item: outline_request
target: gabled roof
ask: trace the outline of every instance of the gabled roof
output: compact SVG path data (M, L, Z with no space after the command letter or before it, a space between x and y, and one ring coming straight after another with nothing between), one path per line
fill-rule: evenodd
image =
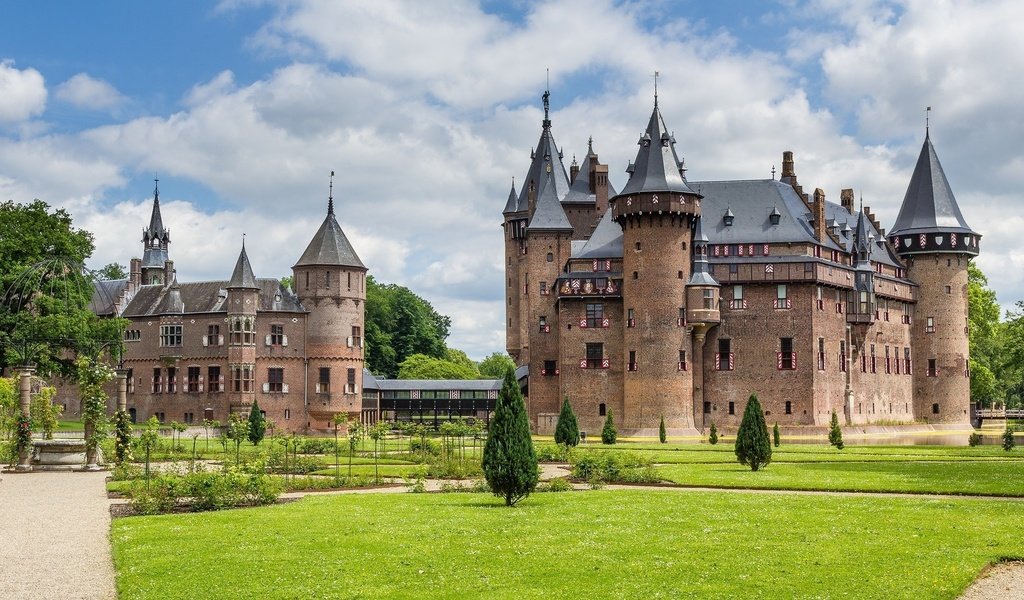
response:
M675 137L668 132L656 101L647 129L638 142L640 147L635 160L627 171L631 173L630 179L619 194L620 195L642 192L659 192L672 191L696 194L683 178L679 160L675 151Z
M255 277L243 243L241 251L228 284L228 289L254 289L258 288Z
M612 210L606 210L597 226L579 253L571 258L590 259L623 257L623 228L612 219Z
M969 233L974 233L964 220L929 137L927 133L898 216L889 234L942 232L947 231Z
M178 296L183 305L183 310L190 314L199 313L226 313L227 288L230 283L223 281L192 282L179 284ZM275 279L256 279L258 292L257 311L267 311L305 312L296 295ZM171 289L162 285L147 285L140 288L125 308L121 316L126 317L156 316L161 313L165 300Z
M573 231L573 229L558 199L555 195L555 189L553 185L544 186L542 193L538 196L533 214L527 227L527 231L548 230L556 231L565 230Z
M337 266L350 267L367 270L361 261L336 220L333 209L333 203L330 203L328 213L324 221L297 262L293 266Z
M116 316L115 313L116 304L128 287L129 283L128 279L121 279L117 280L100 280L94 281L94 286L93 293L88 306L88 310L100 316Z
M517 211L518 203L517 196L515 188L514 180L513 180L508 198L504 209L503 214L513 213Z

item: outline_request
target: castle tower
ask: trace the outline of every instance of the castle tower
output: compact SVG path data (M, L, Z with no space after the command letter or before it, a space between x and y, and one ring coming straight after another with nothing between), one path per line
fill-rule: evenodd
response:
M924 143L896 222L889 235L890 242L907 265L909 278L918 284L916 309L911 326L915 416L934 423L966 423L969 418L970 385L968 367L969 350L968 335L968 262L979 253L980 236L966 224L944 173L927 131Z
M229 400L230 412L247 415L252 406L255 396L256 340L256 318L259 295L259 287L243 244L241 251L227 286L228 372L227 388Z
M155 187L151 219L148 227L144 229L142 241L144 249L141 265L141 285L165 285L170 283L170 279L166 277L165 266L169 258L168 250L170 241L169 230L163 226L159 200L158 178Z
M545 91L542 97L544 110L541 136L535 149L531 151L531 163L514 206L511 192L504 211L506 288L506 340L507 350L518 366L529 362L529 321L531 296L525 292L530 284L530 275L526 266L529 251L526 236L526 228L533 216L539 197L551 188L550 193L558 200L563 199L569 191L570 183L562 160L563 154L557 147L553 138L549 110L550 91Z
M306 342L309 402L308 407L311 419L324 425L337 413L361 413L362 371L364 364L364 323L367 269L361 261L336 220L332 195L329 200L326 218L293 268L294 286L300 302L309 311Z
M630 178L622 191L611 199L612 216L623 229L623 304L626 311L634 310L633 327L624 322L623 350L627 363L624 381L624 400L621 428L640 434L653 434L663 415L667 428L678 431L693 428L692 401L692 372L679 366L693 355L686 314L685 287L690 278L692 229L695 219L700 213L700 195L687 185L675 149L675 140L666 127L657 104L657 96L647 129L638 142L640 147L635 160L629 167Z
M720 285L710 273L708 258L709 239L703 231L702 218L698 216L695 221L692 243L693 267L692 274L686 286L686 320L692 331L692 337L693 417L695 427L702 429L706 425L704 421L703 348L708 330L720 323ZM680 371L689 368L682 359L677 367Z

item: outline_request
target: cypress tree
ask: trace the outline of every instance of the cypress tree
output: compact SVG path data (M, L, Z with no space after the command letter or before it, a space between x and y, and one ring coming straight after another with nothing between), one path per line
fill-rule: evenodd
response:
M842 438L842 434L837 415L833 409L830 424L830 429L828 437L830 444L840 450L844 449L844 443Z
M605 444L616 444L617 432L614 424L612 411L610 408L607 412L607 416L603 428L601 435L602 443Z
M506 371L483 452L482 466L487 482L495 495L504 498L507 506L511 506L531 493L539 482L539 470L522 395L512 371Z
M773 428L773 439L774 447L778 448L780 445L780 431L777 421Z
M752 394L748 401L740 427L737 433L735 444L735 453L739 463L750 466L752 471L756 471L770 463L772 450L769 438L769 434L762 409L756 394Z
M263 440L266 429L266 421L261 412L258 405L258 401L254 400L254 402L248 418L249 425L248 430L248 439L254 446L259 444Z
M1002 446L1005 451L1009 452L1015 447L1014 430L1013 426L1007 425L1003 435L1003 441Z
M711 423L710 428L709 436L709 440L708 440L711 445L715 445L718 443L719 439L716 426L714 423Z
M558 419L555 430L554 439L556 443L574 447L578 445L580 438L577 420L572 409L567 396L565 396L563 403Z
M663 415L661 418L659 430L659 439L662 444L667 443L667 437L665 421Z

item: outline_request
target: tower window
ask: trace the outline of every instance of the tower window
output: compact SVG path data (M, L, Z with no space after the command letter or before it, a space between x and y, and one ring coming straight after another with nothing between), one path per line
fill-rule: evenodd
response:
M602 368L604 355L602 343L586 343L586 360L587 368Z
M952 290L951 286L947 285L946 287L945 285L945 293L947 294L951 294L951 290Z
M310 282L309 271L305 272L305 288L309 290L309 284Z
M638 280L638 271L633 271L632 273L632 277L634 280Z
M553 253L549 252L548 252L546 256L546 261L550 263L551 262L553 262Z
M627 369L629 371L637 371L636 350L629 350L629 357Z
M780 338L780 350L777 359L777 368L781 370L792 370L796 369L796 354L793 350L793 338Z
M788 400L786 401L785 402L785 414L792 414L792 402Z
M597 303L588 303L586 306L586 326L589 328L595 328L602 327L604 322L603 315L603 304Z
M925 333L934 333L935 331L934 321L934 317L927 317L926 322Z
M325 272L325 287L329 289L330 287L331 274L330 271L326 271L328 272Z
M542 374L544 376L554 376L558 374L557 361L551 360L545 360L543 369Z
M605 403L600 403L599 406L599 416L606 416L607 412L607 408Z
M351 290L351 272L347 273L347 284L348 290Z
M639 241L638 240L635 244L635 249L638 251L642 250L641 249L641 242Z
M346 393L351 394L356 393L356 369L352 368L347 368L347 376Z
M927 377L938 377L937 361L936 359L928 359L928 364Z
M319 367L318 380L316 388L316 393L321 394L330 394L330 367Z
M735 402L731 401L728 404L728 414L731 415L735 415Z
M270 345L283 345L284 339L284 326L279 324L271 325L270 341Z

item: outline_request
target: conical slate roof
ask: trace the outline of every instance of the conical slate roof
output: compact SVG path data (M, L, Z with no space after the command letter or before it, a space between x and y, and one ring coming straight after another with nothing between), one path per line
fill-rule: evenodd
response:
M863 268L870 269L871 243L869 231L868 220L866 214L861 210L858 214L858 218L854 235L854 249L858 269Z
M710 274L707 255L707 250L709 239L703 230L702 223L702 218L698 217L696 220L692 243L694 256L693 265L693 271L687 285L702 286L718 286L720 285L714 277Z
M536 187L535 197L539 199L546 188L551 186L557 199L562 199L569 191L569 180L563 163L561 154L556 145L552 135L548 104L549 92L544 92L544 106L545 116L542 126L541 136L532 156L532 160L518 198L517 211L521 212L529 210L529 187L531 180Z
M518 207L518 201L516 192L515 187L514 180L513 180L508 198L504 209L502 214L508 214L516 212Z
M964 219L950 187L928 134L927 133L898 216L890 234L945 232L974 233Z
M681 192L697 195L687 184L680 171L680 162L675 151L675 138L668 131L656 102L646 131L637 143L640 147L635 160L627 171L631 173L630 179L618 195L623 195L641 192Z
M228 284L228 289L260 289L257 283L243 243L243 246Z
M148 239L164 239L168 232L163 226L159 200L158 183L154 190L154 196L150 222L146 232Z
M548 230L574 230L555 194L555 186L550 184L543 187L541 192L536 201L534 213L527 227L527 231Z
M614 258L623 256L623 228L614 221L611 210L606 210L597 226L586 243L575 258L593 259L598 258Z
M324 222L314 236L300 258L293 266L337 266L350 267L367 270L361 261L336 220L333 210L333 204L331 204Z

